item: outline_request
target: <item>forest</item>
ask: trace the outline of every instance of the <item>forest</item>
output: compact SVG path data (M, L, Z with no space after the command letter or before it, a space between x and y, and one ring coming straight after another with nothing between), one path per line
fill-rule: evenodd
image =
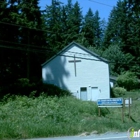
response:
M61 0L52 0L51 5L46 5L46 9L42 10L39 6L39 0L0 0L0 93L3 89L7 89L14 83L19 79L26 78L35 83L41 80L41 64L43 63L67 45L73 41L77 42L92 51L109 60L110 67L110 71L111 75L117 76L124 72L130 71L134 73L140 79L140 13L140 0L118 0L116 6L112 7L108 21L105 21L105 19L101 19L99 11L93 12L94 11L90 8L84 16L79 2L73 3L72 0L67 0L67 4L62 4Z

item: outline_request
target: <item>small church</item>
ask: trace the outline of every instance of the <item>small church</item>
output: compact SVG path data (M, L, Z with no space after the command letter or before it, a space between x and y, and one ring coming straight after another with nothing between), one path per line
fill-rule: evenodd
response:
M54 56L44 63L42 65L42 77L43 83L46 83L55 85L63 89L70 91L75 97L84 101L97 101L97 99L103 99L110 98L110 86L109 69L109 65L107 60L103 58L79 44L75 42L72 42L62 50Z

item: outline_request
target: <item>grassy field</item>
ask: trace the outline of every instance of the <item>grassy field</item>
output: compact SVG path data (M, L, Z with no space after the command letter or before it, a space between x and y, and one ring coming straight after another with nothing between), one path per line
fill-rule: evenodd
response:
M126 132L131 126L138 130L140 127L139 123L140 121L140 100L137 100L138 97L140 97L139 91L135 92L130 92L123 96L126 97L132 97L133 101L133 104L131 108L131 119L129 123L128 116L128 108L125 109L125 121L126 122L122 123L121 116L121 108L102 108L101 111L102 116L98 118L98 109L96 104L92 102L82 101L69 96L60 98L54 97L47 97L41 96L37 98L29 98L25 96L23 97L17 96L15 99L9 98L8 101L0 103L0 139L8 138L10 139L15 138L19 139L20 138L46 137L68 135L76 135L80 134L84 132L92 132L96 130L99 133L110 131L118 131L116 132L122 131Z

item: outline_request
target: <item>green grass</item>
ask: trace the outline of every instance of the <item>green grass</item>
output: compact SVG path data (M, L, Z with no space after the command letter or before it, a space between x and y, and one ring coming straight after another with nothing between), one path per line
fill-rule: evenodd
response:
M130 92L124 97L133 97L133 104L131 108L131 119L129 123L128 116L128 108L125 109L125 123L122 123L121 118L121 108L102 108L101 111L102 116L98 118L98 110L97 106L94 102L82 101L70 96L60 97L62 98L52 97L47 97L41 96L37 98L29 98L25 96L24 97L16 96L16 99L9 98L7 102L0 102L0 139L8 138L10 139L15 138L20 139L18 138L49 137L55 136L74 135L80 134L83 132L91 132L95 130L101 133L108 131L124 131L126 132L132 125L135 129L139 129L139 125L140 117L139 118L140 111L139 104L140 106L140 101L134 99L139 96L138 92Z

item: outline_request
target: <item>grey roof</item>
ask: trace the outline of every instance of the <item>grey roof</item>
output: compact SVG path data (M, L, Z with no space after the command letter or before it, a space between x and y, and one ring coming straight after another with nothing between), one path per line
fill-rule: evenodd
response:
M111 74L110 79L110 80L117 81L118 76L117 78L117 76L112 76ZM138 80L139 83L140 81L140 79L136 79Z
M117 80L117 76L112 76L111 74L110 79L116 81Z
M47 64L47 63L54 59L54 58L62 53L67 49L73 45L77 46L78 47L92 55L96 57L100 60L106 63L108 63L108 60L99 56L99 55L89 50L83 46L78 43L77 43L73 41L74 42L72 42L68 45L65 47L59 52L48 60L40 66L43 66Z

